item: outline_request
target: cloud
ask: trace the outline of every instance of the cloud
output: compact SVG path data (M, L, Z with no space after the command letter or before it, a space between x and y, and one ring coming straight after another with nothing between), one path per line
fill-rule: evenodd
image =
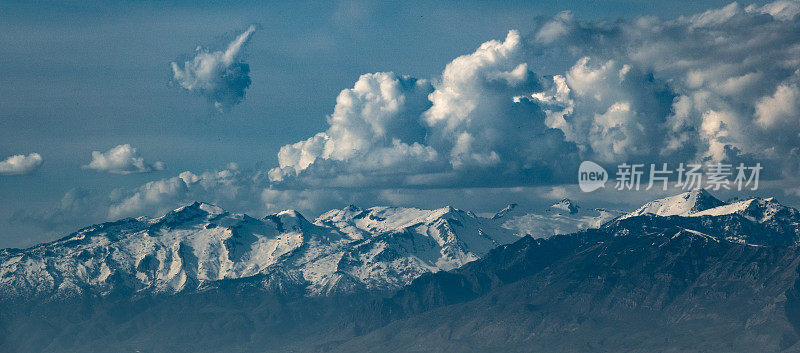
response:
M117 203L111 205L108 212L109 218L114 219L123 217L150 213L150 208L160 208L177 203L187 195L188 191L188 187L186 181L178 176L173 178L165 179L149 182L139 188L132 195L123 198Z
M764 5L743 7L735 3L693 15L667 20L645 17L607 22L578 21L566 11L543 21L527 35L511 29L504 38L488 41L472 52L453 59L440 74L429 78L416 78L389 71L361 75L351 88L341 90L324 129L279 148L277 165L267 171L250 173L228 168L199 174L189 172L148 183L134 190L121 190L110 197L109 216L135 215L167 209L180 202L196 199L259 210L289 207L316 210L339 202L389 200L400 203L420 198L435 199L431 191L452 196L463 190L504 190L506 194L538 187L540 198L562 195L562 185L575 183L576 170L581 160L594 160L604 164L721 161L757 161L773 170L800 170L800 35L800 1L780 1ZM235 91L221 77L238 64L237 55L252 33L252 28L237 38L225 52L202 52L182 67L173 64L177 83L229 107L242 99L246 85Z
M230 43L225 51L215 51L211 52L206 49L198 47L198 52L194 58L186 62L181 66L176 62L171 63L174 81L187 90L205 97L212 103L217 110L222 111L229 109L243 100L245 96L245 90L251 85L250 70L249 65L239 59L240 53L257 28L251 25L247 30L238 36L234 41Z
M165 167L164 163L159 161L151 164L146 163L142 158L138 156L135 148L128 144L123 144L112 148L106 152L92 151L92 161L87 165L83 166L83 168L109 172L109 173L122 174L143 173L158 170L163 170Z
M539 28L535 35L536 40L543 43L550 43L558 39L562 36L566 34L569 29L566 23L572 20L573 16L570 11L564 11L554 16L553 19L547 22Z
M277 183L285 179L311 173L321 177L340 175L342 171L354 175L359 173L393 175L403 174L403 170L412 171L437 162L438 154L433 148L424 144L426 129L419 115L431 106L426 96L434 90L428 80L419 80L389 72L362 75L352 88L343 90L338 96L333 114L328 117L329 128L305 140L282 147L278 154L279 166L269 171L269 179Z
M483 185L545 183L554 180L553 174L568 171L577 159L577 149L574 144L565 141L563 132L545 125L545 115L537 104L531 100L515 98L540 88L540 78L528 70L528 63L523 62L523 39L518 31L510 31L504 40L485 42L473 53L456 58L447 65L441 76L430 80L407 77L388 72L362 75L352 88L343 90L339 95L332 115L328 117L329 128L305 140L283 146L278 153L279 166L269 171L269 178L275 188L284 189L308 187L377 188L390 186L427 187L450 185Z
M800 1L780 1L764 5L743 7L735 3L693 15L667 20L645 17L609 22L578 21L567 11L545 20L527 36L512 29L503 40L488 40L471 53L453 59L438 77L417 79L389 72L362 75L352 88L341 91L326 130L281 148L278 154L279 165L268 172L271 189L296 190L331 188L361 189L505 187L575 183L575 169L581 160L593 160L609 165L625 162L654 163L758 161L773 171L800 166L800 51L800 18Z
M571 62L562 74L555 71L546 91L534 93L531 98L546 107L548 126L563 130L568 139L579 146L583 157L611 162L631 160L672 162L685 161L719 161L746 158L772 163L777 167L794 163L792 150L800 144L800 124L798 118L798 68L800 64L800 38L796 34L800 28L800 1L779 1L761 6L742 7L737 3L668 21L647 17L613 22L582 22L561 15L543 24L537 33L548 33L551 23L558 23L557 36L534 35L530 42L529 60L539 62Z
M750 13L755 13L768 14L777 19L787 21L794 19L800 12L800 2L788 0L790 1L778 1L766 4L761 7L754 5L750 5L744 10Z
M777 87L774 95L762 97L755 105L756 122L764 129L769 129L777 127L789 127L800 122L800 107L797 103L800 99L800 89L795 85L789 85L783 84Z
M554 76L548 89L531 95L531 99L544 107L547 116L546 123L549 127L563 131L567 139L579 145L585 158L606 162L620 161L654 155L663 150L666 138L662 126L670 112L675 96L664 83L654 79L648 74L635 69L630 64L622 64L614 60L595 62L589 57L582 57L565 74Z
M43 160L40 154L36 153L32 153L28 155L14 155L0 162L0 175L11 175L26 174L30 173L36 169L42 164Z
M52 232L56 230L71 231L76 228L104 218L104 210L98 206L103 205L102 200L99 200L87 190L79 188L74 188L67 191L59 202L51 207L45 209L25 208L17 210L9 219L11 223L35 225L37 228L46 232ZM49 234L55 236L60 234Z
M265 183L259 172L247 171L240 171L238 165L231 163L224 168L199 172L184 171L175 176L150 181L135 187L121 187L106 193L97 188L74 188L67 191L59 202L37 208L21 208L15 211L7 221L13 224L29 224L47 233L43 239L60 235L86 225L106 221L113 221L121 218L145 216L156 217L180 206L196 201L203 201L218 205L232 211L247 212L252 215L263 215L269 207L262 198ZM307 193L321 199L320 192ZM322 205L310 201L307 205ZM324 206L339 206L328 203Z
M190 171L184 171L174 177L160 179L146 183L134 189L116 189L109 196L107 202L101 203L102 207L107 207L107 219L116 219L121 217L147 215L159 215L184 203L196 201L203 201L213 203L231 209L254 212L263 209L259 196L264 186L257 179L257 174L241 172L235 163L231 163L225 168L196 174Z

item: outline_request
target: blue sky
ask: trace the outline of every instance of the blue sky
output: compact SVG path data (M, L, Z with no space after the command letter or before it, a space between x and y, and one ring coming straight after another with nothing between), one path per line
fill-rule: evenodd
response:
M159 203L129 209L131 213L109 211L109 202L118 205L143 191L148 182L175 179L180 172L191 171L202 181L202 172L233 172L237 177L220 176L213 180L246 180L266 187L274 180L264 174L280 164L278 153L283 146L303 141L329 128L326 117L334 113L340 91L353 87L363 73L389 72L431 82L417 91L422 98L435 89L446 65L461 55L473 53L483 42L507 40L509 30L518 30L524 41L531 41L564 9L573 15L565 22L575 36L558 38L596 51L583 52L601 63L621 47L616 44L593 42L574 33L604 32L620 20L635 24L639 16L656 16L665 21L728 5L727 1L684 1L662 2L617 1L465 2L379 4L355 1L329 2L242 2L218 4L213 2L3 2L0 6L0 138L0 160L13 155L39 153L44 162L33 171L20 175L0 175L0 247L19 247L53 239L88 224L104 221L114 216L154 215L190 197L208 197L235 211L265 213L277 208L299 208L311 213L355 201L365 206L389 203L425 207L453 204L485 213L515 200L542 203L561 195L560 179L549 180L541 191L523 181L527 178L544 178L534 166L510 177L503 176L509 164L450 175L452 182L393 187L373 178L365 181L372 191L366 193L339 185L334 196L317 203L310 190L330 181L330 175L318 176L314 166L295 180L283 181L287 193L254 191L262 195L246 200L253 190L239 190L235 198L219 196L227 191L203 184L204 192L182 191L181 197L157 196ZM248 64L251 82L242 101L221 112L200 95L177 84L169 63L191 61L200 45L210 52L224 49L251 25L257 26L236 60ZM543 45L530 50L547 52L530 56L527 69L545 82L577 65L575 57L560 54L561 47ZM147 166L139 169L83 168L93 160L92 151L104 152L128 143ZM642 69L645 78L651 68L670 90L668 110L676 96L688 96L685 89L671 86L671 80L684 74L666 66ZM791 77L779 70L764 70L772 85L758 91L753 106L763 97L781 97L775 87L790 85ZM706 142L735 140L742 149L759 146L771 135L752 141L711 131L701 138ZM642 104L659 99L654 85L644 83L629 90L654 91L653 96L641 98ZM557 142L581 145L579 130ZM492 161L491 153L474 152L470 162ZM447 136L429 143L440 158ZM333 171L356 167L331 159ZM796 143L792 136L774 138L785 147ZM787 36L797 32L793 26L762 24L786 29ZM513 148L505 146L495 149L505 159ZM608 36L624 44L641 39ZM588 103L576 102L576 109L595 109ZM455 171L464 156L448 161ZM791 192L775 195L793 203ZM630 205L649 197L631 196ZM650 154L633 157L654 161ZM658 113L638 110L640 116ZM529 86L529 91L551 89ZM775 185L776 190L785 190L785 184ZM621 71L626 59L617 60ZM738 71L729 78L744 77ZM766 117L758 121L774 124ZM737 31L732 24L725 31Z

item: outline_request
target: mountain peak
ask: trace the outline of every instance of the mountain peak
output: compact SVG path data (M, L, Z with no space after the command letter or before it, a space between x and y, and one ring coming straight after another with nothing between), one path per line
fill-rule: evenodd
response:
M293 209L287 209L266 217L267 218L278 219L282 221L280 222L287 223L294 223L306 225L307 224L311 224L301 213Z
M580 206L579 206L571 200L564 197L563 199L556 203L550 206L550 208L565 211L571 214L575 214L579 212Z
M210 215L217 215L226 212L221 208L215 205L203 202L198 201L194 201L193 203L179 207L169 212L170 213L176 213L174 214L189 212L204 212Z
M621 219L647 214L651 214L659 216L689 216L693 214L721 206L725 205L726 203L716 198L704 189L696 189L691 191L651 201L647 203L635 211L621 217Z
M504 216L518 207L518 203L511 203L506 206L506 207L499 211L494 215L493 214L492 219L498 219L504 217Z
M203 202L195 201L193 203L180 207L168 212L165 215L150 221L155 225L174 227L178 226L186 222L202 218L205 219L217 216L226 213L223 209L217 206Z
M350 204L344 208L343 211L349 212L352 213L358 213L362 212L362 209L355 205L351 204Z
M277 213L278 216L286 216L293 217L298 218L296 217L301 217L300 213L293 209L286 209L288 210L284 210Z
M776 201L774 197L763 198L756 197L727 204L714 208L695 213L691 216L699 217L702 216L716 216L732 214L738 214L759 223L765 222L782 213L794 217L798 215L798 211L790 207L785 206Z

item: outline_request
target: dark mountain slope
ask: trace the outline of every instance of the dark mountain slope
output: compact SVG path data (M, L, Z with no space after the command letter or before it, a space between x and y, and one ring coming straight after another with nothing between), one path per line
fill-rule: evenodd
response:
M98 295L89 292L73 297L53 296L41 301L0 299L0 352L390 352L395 351L472 352L589 351L800 351L800 282L798 278L800 251L796 244L798 212L756 200L703 210L688 216L659 216L648 213L615 220L600 228L544 239L525 238L491 250L484 257L452 271L423 274L398 291L390 292L351 286L346 273L333 272L338 285L322 295L308 295L308 281L296 269L272 268L253 276L212 281L197 286L197 290L158 294L147 291ZM335 290L344 287L355 289L351 291Z
M688 231L665 228L654 234L652 229L633 230L626 236L615 236L611 228L568 237L583 240L564 256L554 250L555 261L540 268L522 265L516 276L504 277L512 283L503 285L503 270L508 263L532 264L519 256L526 257L547 246L524 240L493 253L481 261L454 273L424 276L390 300L387 306L420 312L337 347L337 351L390 351L520 351L777 351L797 348L796 312L799 305L794 287L797 279L798 250L790 247L756 247L720 241ZM528 246L513 249L526 241Z

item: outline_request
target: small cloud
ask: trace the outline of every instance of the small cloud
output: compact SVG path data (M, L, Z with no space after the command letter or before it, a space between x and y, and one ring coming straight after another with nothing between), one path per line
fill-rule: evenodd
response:
M112 148L106 152L92 151L92 161L87 165L82 167L86 169L92 169L117 174L122 174L143 173L158 170L163 170L165 167L164 163L159 161L151 164L146 163L142 158L138 156L135 148L128 144L123 144Z
M133 189L120 188L113 191L109 196L111 204L107 206L108 219L116 219L127 216L156 215L177 207L183 203L194 201L201 201L210 202L228 208L240 210L252 210L254 205L259 205L259 193L263 186L256 185L250 174L241 174L236 163L229 163L226 169L209 171L198 174L189 171L185 171L173 177L152 181Z
M543 43L552 43L565 35L570 29L567 24L568 22L572 21L573 17L572 13L569 11L563 11L557 15L550 21L544 24L537 32L535 36L536 40Z
M544 194L545 198L556 199L561 199L568 198L569 194L564 186L554 186L556 187L551 187L549 191Z
M240 52L256 29L255 25L250 27L230 43L225 51L217 51L211 52L202 48L198 48L198 53L194 58L184 63L182 67L176 62L171 63L174 81L187 90L205 97L212 102L217 110L224 111L229 109L243 100L245 95L245 90L251 85L251 79L249 75L250 69L248 64L238 59Z
M14 155L0 162L0 175L10 175L27 174L35 170L42 164L43 160L40 154L36 153L32 153L26 156L24 155Z
M136 216L140 215L150 208L164 207L162 205L168 205L172 206L179 203L188 192L188 187L186 181L179 177L171 178L148 182L136 190L133 195L125 198L121 201L110 206L108 213L110 219L115 219L127 216ZM117 191L118 194L123 191Z

